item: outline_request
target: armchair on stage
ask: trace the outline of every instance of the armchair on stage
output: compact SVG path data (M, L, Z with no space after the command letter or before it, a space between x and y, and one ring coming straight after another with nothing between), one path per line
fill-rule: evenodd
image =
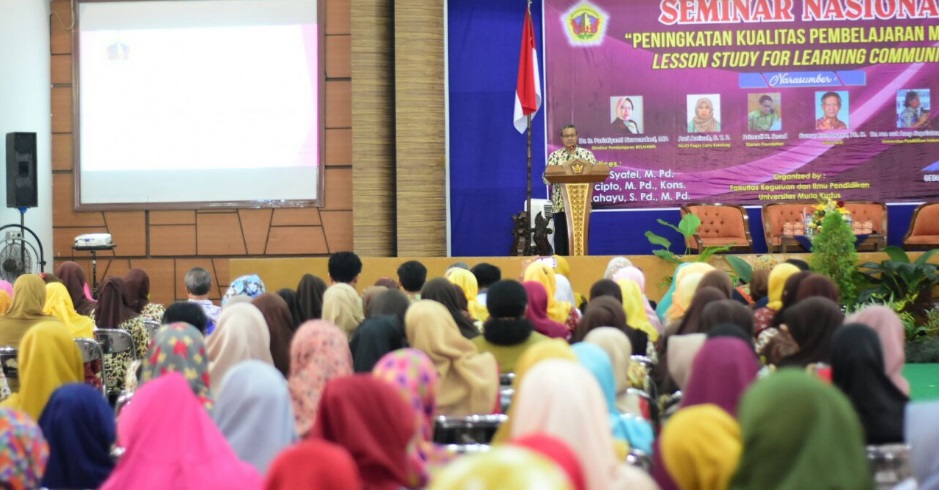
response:
M747 212L742 206L735 205L719 204L692 203L681 207L681 215L694 214L700 218L701 224L695 234L688 238L687 247L699 253L707 246L732 246L732 251L752 253L753 249Z
M560 186L565 206L565 211L568 228L568 236L570 255L575 256L587 255L587 246L589 234L589 221L594 185L596 183L605 181L609 177L610 171L609 166L604 164L592 164L576 159L562 165L550 165L546 167L545 177L552 185Z

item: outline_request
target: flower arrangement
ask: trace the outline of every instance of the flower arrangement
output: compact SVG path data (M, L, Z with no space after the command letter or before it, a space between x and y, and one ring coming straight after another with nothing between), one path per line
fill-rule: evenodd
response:
M822 223L826 215L833 212L839 213L844 221L848 222L850 227L851 220L850 211L844 207L844 201L839 200L837 201L830 199L820 201L814 208L812 214L805 217L805 221L806 235L811 236L818 234L822 229Z

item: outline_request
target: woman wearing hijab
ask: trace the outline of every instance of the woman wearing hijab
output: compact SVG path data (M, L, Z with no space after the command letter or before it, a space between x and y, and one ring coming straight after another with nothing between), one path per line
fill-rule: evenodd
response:
M369 310L365 312L367 318L382 316L392 316L399 320L402 326L402 333L405 314L411 302L405 294L399 290L395 289L389 289L375 297L369 304Z
M273 365L270 345L271 341L269 329L263 315L254 305L245 303L231 304L223 309L218 325L214 333L207 338L206 344L209 360L209 369L210 377L215 384L223 384L225 373L235 365L245 360L254 359Z
M545 288L548 297L547 314L553 321L565 324L570 331L575 329L580 318L580 313L575 306L567 302L555 300L555 296L557 288L554 270L548 265L543 262L532 262L525 270L523 281L532 281L541 283Z
M615 440L627 443L629 447L640 450L648 454L651 450L654 437L652 426L645 420L631 415L625 416L618 411L615 404L615 383L612 365L609 357L602 348L591 343L582 342L575 344L572 348L580 364L589 370L598 383L605 400L612 434Z
M680 321L684 316L689 308L700 283L704 276L704 273L690 273L684 275L675 290L673 297L673 302L666 315L663 325L672 325ZM668 332L668 326L665 331Z
M208 366L208 357L201 333L194 327L185 323L177 322L162 327L157 332L148 352L147 360L142 370L141 383L146 383L169 373L176 372L184 376L193 392L207 410L211 410L214 404Z
M242 461L249 463L262 475L266 473L270 464L278 453L297 439L291 400L286 381L278 370L267 364L254 360L240 363L231 369L219 391L212 417L232 448Z
M116 440L116 430L114 412L98 390L84 384L64 384L53 393L39 420L39 425L49 444L50 454L41 486L48 488L99 488L113 470L114 464L110 451Z
M698 288L695 293L687 309L681 319L677 322L670 325L666 328L666 333L670 335L683 335L695 333L706 333L700 329L704 309L710 304L725 300L729 300L728 296L721 290L711 287Z
M737 325L748 333L752 344L753 332L753 311L739 302L731 299L712 302L706 305L701 314L698 330L703 333L709 333L715 327L720 324L729 323Z
M350 350L352 354L354 371L358 373L371 371L382 357L390 352L407 347L407 341L404 331L403 323L393 316L375 316L365 320L356 331L349 343Z
M364 490L397 490L408 485L409 468L416 448L413 444L417 429L413 411L391 384L367 374L359 374L332 379L325 387L315 423L309 437L322 439L339 445L347 449L358 467Z
M633 328L626 323L627 320L623 305L617 302L611 297L603 296L588 303L584 316L574 334L575 341L581 341L594 329L601 327L611 327L621 330L629 339L632 345L632 351L646 353L650 344L647 333Z
M628 338L622 331L612 327L600 327L592 330L585 336L584 341L598 346L606 352L610 359L613 371L615 387L615 404L618 412L641 416L638 397L629 395L628 390L631 386L627 374L630 370L632 346Z
M125 450L111 475L101 488L107 490L137 488L254 490L261 487L262 479L254 467L241 461L191 390L183 376L178 373L170 373L142 386L134 395L134 401L124 409L118 422L118 439Z
M754 314L754 333L757 337L766 329L772 326L773 319L777 311L781 309L783 305L783 291L787 280L791 276L800 272L799 268L794 265L787 263L783 263L775 266L771 271L769 276L768 295L768 302L765 307L757 309Z
M351 354L345 335L338 327L324 320L311 320L300 326L291 343L291 371L288 381L293 407L297 434L302 437L306 436L314 424L324 386L330 379L353 374Z
M485 305L481 304L477 301L478 285L475 275L468 270L460 268L451 268L446 273L446 279L452 283L460 287L463 292L467 302L467 309L473 319L480 322L484 322L488 317L489 313Z
M804 279L800 282L794 300L794 304L802 300L811 297L822 297L827 298L839 304L840 296L838 286L829 278L820 274L811 273Z
M0 411L0 453L0 487L14 490L39 488L49 456L49 447L39 427L27 414L21 411L3 407Z
M231 299L236 296L244 296L252 299L266 292L265 285L258 275L254 274L240 276L232 282L221 300L222 307L226 306Z
M328 286L324 280L316 276L309 274L304 274L299 282L297 289L297 294L301 310L304 316L304 320L322 319L323 296Z
M629 259L619 256L611 259L608 263L603 276L604 279L615 280L614 277L619 271L625 268L634 266Z
M721 337L706 340L695 357L681 404L682 408L702 404L714 404L732 416L736 416L739 400L745 391L756 379L760 365L751 347L743 340L730 337Z
M541 283L533 281L525 281L522 284L526 292L528 306L525 313L525 317L531 322L535 331L547 337L552 338L568 339L571 336L571 332L566 324L555 321L548 316L547 310L549 302L547 290Z
M323 301L323 319L339 327L346 334L347 338L351 338L355 331L364 319L361 299L353 287L345 283L336 283L329 287L324 294Z
M707 97L699 97L695 103L695 116L688 122L688 133L698 133L721 132L721 127L720 123L714 116L714 107L712 101Z
M496 358L500 373L514 372L517 360L521 354L531 346L549 338L533 330L533 325L525 316L527 305L526 289L517 281L505 280L493 284L489 289L487 304L490 314L483 326L483 335L475 337L472 341L480 352L489 352Z
M364 317L366 319L370 317L370 308L373 300L383 293L389 290L389 287L374 285L366 288L363 293L362 298L362 305Z
M651 325L659 333L663 333L663 327L659 318L654 309L649 301L645 291L645 277L642 271L636 267L631 266L623 269L614 276L614 280L618 283L622 280L629 280L635 283L639 288L646 317Z
M848 397L859 417L864 430L867 444L873 445L904 443L903 429L905 408L910 399L899 390L885 373L883 354L878 336L871 328L861 324L848 324L839 328L831 340L831 351L832 381Z
M163 316L165 312L165 306L150 302L150 279L147 273L143 269L137 268L132 268L124 275L124 280L130 307L138 314L151 321L161 322Z
M143 359L146 355L150 340L149 335L144 325L144 318L130 308L127 299L126 290L123 279L116 277L108 277L100 285L98 292L98 302L95 307L94 316L96 326L99 328L124 330L133 336L135 351L131 353L127 352L111 355L106 353L104 362L106 367L107 378L105 382L109 392L119 392L129 388L126 383L126 374L132 359Z
M576 356L568 343L559 339L553 339L536 344L522 354L517 363L515 374L512 384L513 393L507 414L508 418L499 427L494 435L492 442L496 443L507 442L511 437L511 431L514 420L515 405L521 384L528 372L536 365L548 359L561 359L573 361L578 361Z
M591 301L602 296L608 296L612 297L621 303L623 302L622 293L618 284L613 279L600 279L591 286L589 300Z
M527 448L512 445L497 447L486 452L465 457L455 462L442 471L431 483L430 490L454 490L463 489L486 490L526 490L530 489L549 490L572 490L585 487L576 487L560 466L547 456Z
M23 337L34 325L44 321L58 321L53 317L44 313L43 309L46 301L46 289L43 280L36 275L30 274L23 274L14 282L14 300L8 312L0 317L0 345L18 347Z
M287 303L278 295L271 293L265 293L252 300L252 304L262 313L269 331L271 355L275 366L284 377L289 376L289 347L293 332L293 320Z
M939 423L939 401L911 403L907 405L905 417L905 441L910 447L910 465L918 487L911 487L923 490L936 490L939 486ZM901 484L896 488L902 488Z
M492 413L498 401L499 375L496 359L492 354L478 352L473 343L460 335L450 314L444 306L434 301L423 299L414 303L408 310L405 321L406 332L410 346L422 351L430 357L441 376L438 400L438 410L443 416L462 416Z
M848 400L835 388L826 384L804 371L793 369L783 369L755 383L742 398L738 413L743 443L743 452L730 488L734 490L762 490L770 488L781 490L821 489L873 490L873 480L866 458L862 427Z
M402 349L385 355L372 370L375 377L388 382L397 389L402 398L412 410L416 425L416 451L411 453L407 488L421 488L426 486L431 470L440 468L452 458L445 447L433 443L434 421L436 414L436 398L438 387L438 377L432 361L423 353L415 349Z
M618 280L623 300L623 307L627 322L631 328L644 332L651 342L654 343L659 339L661 325L651 321L645 308L648 304L638 283L626 278Z
M814 297L800 302L787 310L784 317L786 329L790 337L798 346L798 351L784 358L778 364L782 366L796 366L805 367L817 363L830 364L831 348L831 339L836 330L843 324L844 316L837 304L826 298Z
M81 354L73 339L58 321L40 322L29 330L23 339L18 352L19 390L1 405L23 411L33 419L38 420L52 393L63 384L82 382L84 374Z
M290 312L292 321L290 330L293 332L305 321L296 292L288 288L283 288L277 291L277 295L283 299L287 305Z
M65 286L61 283L48 283L46 286L46 301L43 309L43 313L56 318L65 324L69 329L72 336L76 338L93 338L94 328L94 322L90 317L78 314L73 307L71 299Z
M67 261L60 264L55 271L55 275L62 281L69 293L76 311L82 315L91 315L95 308L95 301L87 297L85 293L85 289L88 285L87 279L84 271L80 265L71 261Z
M903 368L905 364L905 333L903 324L900 318L891 308L881 305L868 305L846 318L845 323L858 323L870 326L878 334L883 352L885 372L895 385L904 395L909 396L910 387L908 382L903 376Z
M588 490L601 490L615 488L656 488L651 478L640 470L619 463L610 427L606 403L598 383L589 371L574 361L549 359L538 363L526 375L517 394L514 408L516 413L525 415L517 417L511 428L511 437L522 437L527 435L541 433L558 438L569 446L577 456L586 477Z
M726 490L736 469L742 450L740 427L736 421L716 405L703 404L679 410L663 428L661 439L662 458L665 468L681 490Z
M711 287L723 292L727 299L733 299L734 293L733 281L728 273L722 270L715 269L704 274L704 275L698 285L699 290L705 287Z
M453 285L447 279L441 278L436 278L427 282L422 289L420 295L421 299L435 301L444 306L450 314L459 331L464 338L472 339L480 335L479 330L471 319L464 313L464 309L460 305L460 297Z
M576 455L564 442L556 438L542 434L533 434L511 440L510 445L526 448L550 459L561 469L565 472L574 490L586 490L586 480Z
M287 448L277 456L270 466L264 486L264 490L293 490L302 488L313 489L360 489L362 485L355 462L344 447L321 440L310 439Z

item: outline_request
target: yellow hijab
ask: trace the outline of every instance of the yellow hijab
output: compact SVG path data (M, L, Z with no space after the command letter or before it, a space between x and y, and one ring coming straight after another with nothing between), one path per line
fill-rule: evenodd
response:
M34 420L38 420L49 399L54 391L63 384L82 382L84 374L82 356L69 331L58 321L43 321L30 328L21 342L18 357L20 391L14 394L0 405L24 411Z
M78 314L73 305L71 298L67 289L62 283L48 283L46 286L46 300L43 312L56 318L63 322L69 329L73 337L78 338L93 338L94 326L94 322L90 317Z
M323 296L322 319L334 324L340 328L350 338L364 320L364 313L361 299L355 289L347 283L336 283L327 288Z
M7 313L11 306L12 300L9 294L5 290L0 290L0 315Z
M794 265L787 263L783 263L775 266L771 271L769 276L768 295L768 300L767 307L777 312L782 306L782 298L785 284L789 277L801 271Z
M702 273L691 273L683 276L676 288L673 297L673 303L666 316L669 325L680 320L688 309L700 283L704 276Z
M547 359L563 359L577 362L577 358L570 346L567 342L560 339L552 339L536 343L523 352L516 363L515 375L512 386L514 391L513 398L508 410L508 418L499 428L494 435L493 443L507 442L511 437L511 432L515 402L522 381L526 373L533 367L540 362Z
M452 268L446 271L445 277L452 283L458 286L462 289L468 304L468 311L473 318L484 323L488 318L489 314L487 307L482 305L477 301L478 289L478 283L476 277L471 271L460 268Z
M18 346L26 332L41 321L58 320L43 313L43 309L46 299L46 290L44 281L36 274L23 274L14 283L14 292L12 304L6 314L0 316L0 345L7 345Z
M449 416L465 416L475 414L491 414L495 408L498 395L499 374L496 359L489 353L480 353L471 341L462 336L450 312L440 303L430 300L421 300L414 303L408 308L405 318L406 335L411 347L423 351L433 362L440 380L437 396L438 414Z
M659 331L650 321L645 310L645 300L638 284L634 281L627 279L620 279L617 283L620 288L623 301L623 307L626 315L627 323L630 327L641 330L647 334L650 341L655 342L659 336Z
M739 462L742 452L742 442L740 428L736 420L716 405L704 404L680 409L663 428L661 444L662 458L667 470L679 487L685 490L722 490L727 489Z
M676 287L672 289L673 292L669 309L665 314L666 324L671 322L674 315L673 309L680 308L675 306L677 298L678 288L686 276L693 274L700 274L702 275L715 269L709 263L699 262L683 263L677 268L673 280L673 285ZM681 313L676 316L680 317Z
M545 287L548 298L547 315L553 320L562 324L566 324L571 311L572 305L566 302L557 300L555 296L557 289L554 270L549 266L542 262L532 262L526 269L523 278L524 281L534 281L540 283Z

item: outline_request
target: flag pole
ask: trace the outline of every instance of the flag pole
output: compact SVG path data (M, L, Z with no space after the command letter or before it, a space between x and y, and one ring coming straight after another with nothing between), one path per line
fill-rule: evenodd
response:
M528 219L527 245L526 249L528 253L525 255L533 255L536 248L532 246L534 228L532 225L533 213L531 201L532 187L532 114L527 114L527 183L526 196L527 202L526 206Z

